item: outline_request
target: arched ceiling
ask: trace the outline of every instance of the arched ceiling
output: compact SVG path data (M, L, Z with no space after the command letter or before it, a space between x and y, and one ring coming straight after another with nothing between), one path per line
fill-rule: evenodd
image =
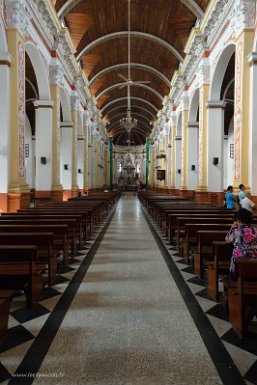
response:
M137 119L137 126L131 130L131 144L143 144L151 132L151 124L156 118L156 114L162 107L163 98L169 94L169 84L175 71L184 57L184 48L191 30L203 16L210 1L206 0L130 0L131 18L131 80L136 81L149 81L144 86L132 84L130 88L132 117ZM77 51L75 55L88 78L91 92L96 99L98 108L102 111L102 119L109 122L107 129L116 144L127 144L128 134L119 124L120 118L126 117L127 93L127 87L119 87L123 80L119 75L128 76L128 0L55 0L56 13L69 29L75 47Z

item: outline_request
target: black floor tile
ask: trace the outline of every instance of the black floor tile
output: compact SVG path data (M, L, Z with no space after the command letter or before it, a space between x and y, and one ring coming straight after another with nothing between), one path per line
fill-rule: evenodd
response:
M206 286L206 280L204 279L199 278L201 277L196 276L194 277L193 277L187 280L186 282L192 283L195 284L202 286Z
M200 291L196 293L196 296L204 298L212 301L215 302L212 297L209 293L208 289L206 288L205 288Z
M216 305L207 311L206 314L208 314L223 320L228 321L229 321L228 315L224 309L221 304L216 304ZM198 293L197 294L198 296ZM215 304L215 301L214 302Z
M226 341L227 342L251 353L257 355L257 335L254 333L248 332L248 334L242 339L239 338L239 337L233 329L231 329L226 333L222 336L222 340Z
M13 348L21 344L30 340L34 339L34 336L27 330L21 325L19 325L12 328L8 329L8 334L6 338L0 346L0 352L3 352Z
M70 267L71 266L64 266L66 267L62 267L58 270L58 274L61 274L73 271L75 271L75 269Z
M257 359L253 366L249 369L244 378L248 381L249 381L254 384L257 385Z
M1 363L0 361L0 383L5 381L10 378L11 378L11 375ZM1 344L0 346L1 348Z
M54 280L54 285L61 284L59 283L64 283L69 281L71 280L61 275L57 275L55 281Z
M43 292L43 295L42 295L40 300L42 301L43 300L59 295L63 294L61 293L55 289L51 287L47 287L49 288L45 288Z
M29 310L26 308L19 309L14 311L10 313L15 319L21 323L26 322L41 316L45 314L50 313L50 311L40 304L36 304L38 305L34 308L35 309Z
M181 271L193 274L195 275L194 268L192 266L188 266L185 268L181 269Z

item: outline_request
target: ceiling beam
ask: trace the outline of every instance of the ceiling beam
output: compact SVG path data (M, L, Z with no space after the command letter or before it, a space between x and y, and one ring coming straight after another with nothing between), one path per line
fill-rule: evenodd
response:
M151 114L151 118L155 118L155 115L150 112L150 111L145 108L141 106L131 105L131 110L132 110L136 108L140 109L149 114L150 116ZM124 105L119 105L115 107L109 111L107 111L106 110L105 115L109 114L108 115L115 111L115 110L124 108L124 110L127 110L127 104L122 104Z
M130 87L138 87L143 88L151 92L157 96L161 101L162 102L164 97L160 94L154 89L144 84L136 84L132 83L131 85L130 83ZM112 90L122 86L124 85L124 81L123 83L117 83L110 86L105 89L101 92L95 97L96 101L102 96Z
M196 2L195 0L179 0L200 20L203 18L204 14L203 10L200 7Z
M151 73L155 75L160 79L170 88L171 84L166 76L165 76L159 71L153 67L144 64L136 63L131 63L131 68L135 68L144 70ZM128 67L128 63L120 63L122 64L118 64L107 67L102 70L95 75L89 82L89 87L91 86L96 79L101 77L108 73L117 69L123 68L127 68Z
M140 114L133 112L135 113L131 113L132 118L133 116L137 116L143 119L148 123L145 124L149 124L149 129L150 127L149 120L144 116ZM110 123L112 126L112 121L117 118L120 117L125 117L127 116L123 113L120 113L115 115L110 119ZM138 121L140 121L139 118Z
M157 114L158 112L158 110L153 104L146 100L142 98L130 96L131 100L136 100L142 102L143 102L152 108ZM127 100L127 96L119 98L113 100L108 103L100 110L103 115L103 111L108 107L117 102L124 101L122 100Z
M132 31L131 30L130 35L136 38L144 38L144 39L152 41L164 47L168 50L177 58L179 62L183 63L183 58L180 54L174 47L164 40L152 34L150 34L138 31ZM87 54L90 50L94 48L98 45L106 41L111 40L122 37L127 37L128 35L128 31L118 31L120 32L116 32L106 35L100 37L90 43L77 55L76 60L80 61L83 56Z
M203 16L203 12L201 8L198 5L195 0L180 0L197 18L201 19ZM62 19L70 12L72 8L76 6L81 0L67 0L58 12L58 16L61 20ZM86 2L86 0L83 1Z
M140 132L145 136L148 134L150 134L149 130L148 132L148 127L144 122L140 122L141 125L143 126L142 128L137 126L132 129L132 133L135 129L135 131L139 131ZM127 131L124 128L120 127L120 126L119 122L115 122L112 127L109 133L113 131L113 130L117 131L116 128L119 127L118 130L122 130ZM147 127L146 128L146 132L145 129L143 127Z

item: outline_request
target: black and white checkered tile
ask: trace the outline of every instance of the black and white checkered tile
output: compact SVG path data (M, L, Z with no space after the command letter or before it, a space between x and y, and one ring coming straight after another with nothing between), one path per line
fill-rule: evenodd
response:
M59 270L54 284L50 287L46 287L39 303L33 310L28 310L25 305L25 295L21 292L16 294L11 303L8 327L8 334L6 339L0 345L0 385L7 385L33 343L51 313L60 299L83 260L92 246L96 237L105 223L103 222L92 235L90 240L86 242L76 256L69 260L69 266Z
M203 311L205 313L239 371L244 381L248 385L257 385L257 318L254 319L250 327L250 331L248 336L242 340L237 335L234 331L229 321L229 318L222 305L214 301L210 295L207 289L206 281L196 276L192 267L185 264L181 256L172 245L169 245L166 238L156 222L154 221L148 216L149 219L160 239L165 246L180 272Z

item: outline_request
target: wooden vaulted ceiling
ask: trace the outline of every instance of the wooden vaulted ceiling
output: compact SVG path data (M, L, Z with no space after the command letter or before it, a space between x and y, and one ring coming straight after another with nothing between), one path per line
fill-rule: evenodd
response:
M169 83L180 62L184 57L184 48L191 30L195 25L197 18L203 17L210 0L131 0L130 4L131 14L131 80L136 81L147 81L151 83L140 86L131 84L131 105L132 117L137 119L138 123L131 133L131 144L139 145L144 143L151 131L151 124L156 118L156 114L162 107L163 98L169 94ZM116 144L126 145L128 138L126 130L121 128L119 122L121 118L126 116L127 104L127 87L121 88L117 85L123 82L119 74L127 78L128 72L127 64L128 60L128 0L54 0L56 11L61 19L69 29L76 51L76 57L88 78L91 92L97 100L97 107L101 110L103 119L109 122L107 129Z

